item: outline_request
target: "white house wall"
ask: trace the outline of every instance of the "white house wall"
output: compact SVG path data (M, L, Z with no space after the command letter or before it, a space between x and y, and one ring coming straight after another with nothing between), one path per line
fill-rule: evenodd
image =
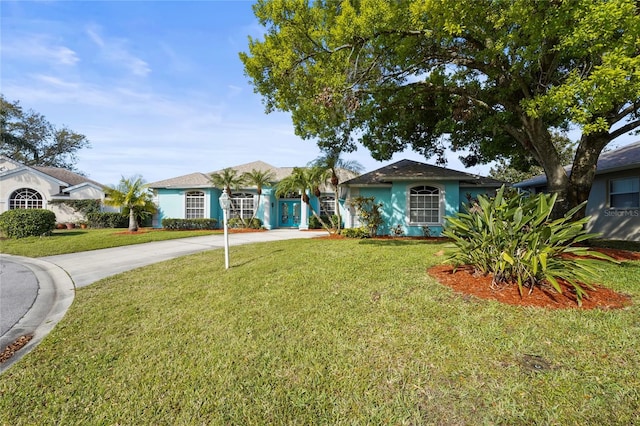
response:
M51 194L56 194L60 191L59 182L53 179L49 180L38 174L30 172L28 168L22 171L14 173L4 177L0 182L0 213L7 211L9 208L9 200L12 193L18 189L29 188L39 192L43 199L43 208L47 208L48 202L51 198Z

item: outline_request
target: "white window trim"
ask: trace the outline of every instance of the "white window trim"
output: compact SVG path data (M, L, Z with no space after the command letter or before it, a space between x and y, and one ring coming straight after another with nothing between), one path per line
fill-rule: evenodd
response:
M188 219L187 214L187 198L189 193L199 192L203 194L202 201L203 199L203 204L202 211L203 209L203 214L202 218L207 218L209 217L207 209L208 201L208 195L205 191L197 189L191 189L193 190L188 190L184 192L183 201L184 206L183 211L183 215L185 219Z
M16 208L12 208L12 202L14 194L19 191L29 190L35 193L40 197L41 207L35 207L41 209L46 209L48 204L45 196L40 191L33 188L27 187L19 187L9 192L9 195L7 199L7 210L11 210ZM22 207L17 208L21 209Z
M632 208L632 209L640 207L639 205L628 207L613 207L611 204L611 199L612 195L629 194L635 194L635 192L625 192L615 193L611 191L612 182L616 181L625 180L631 180L635 179L638 183L640 188L640 176L627 176L623 177L613 178L609 179L607 183L607 191L608 195L607 203L610 209L619 209L623 210L627 209ZM640 200L639 203L640 204Z
M405 203L405 218L407 226L442 226L443 224L445 201L445 191L444 186L430 182L420 182L416 183L412 183L406 186L405 191L406 196ZM411 189L419 186L427 186L435 188L439 191L438 210L439 222L411 222Z

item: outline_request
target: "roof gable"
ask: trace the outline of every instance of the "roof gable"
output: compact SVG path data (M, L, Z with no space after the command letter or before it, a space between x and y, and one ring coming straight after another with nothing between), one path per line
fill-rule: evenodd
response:
M446 180L456 180L469 185L500 186L503 182L497 180L450 169L410 160L405 159L354 178L342 183L345 185L372 185L390 183L394 181Z

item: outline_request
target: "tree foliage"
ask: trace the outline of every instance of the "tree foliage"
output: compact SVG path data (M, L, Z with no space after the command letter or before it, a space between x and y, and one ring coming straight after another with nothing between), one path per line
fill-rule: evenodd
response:
M263 98L267 112L278 110L291 112L297 134L305 138L318 138L320 144L346 152L355 149L357 140L369 149L374 159L385 160L408 147L428 157L443 156L445 143L455 150L465 149L470 153L462 159L469 166L498 159L520 162L530 157L544 169L550 189L560 195L558 204L565 211L585 200L589 193L598 156L610 141L640 127L640 19L636 0L571 0L563 1L491 0L425 1L421 0L303 1L260 0L253 10L266 31L262 39L249 39L249 52L240 54L247 74ZM561 154L552 143L552 131L574 127L582 130L570 176L565 172Z
M364 168L360 163L354 160L346 160L342 158L340 151L329 149L324 149L323 154L311 162L310 166L318 168L325 171L328 177L328 180L334 192L334 209L336 213L336 220L334 221L332 217L328 217L333 226L340 234L341 218L339 206L339 199L340 169L345 170L355 174L361 173Z
M0 110L1 130L0 153L16 161L29 166L45 166L58 167L76 171L75 165L78 161L77 153L80 149L90 147L90 143L84 135L74 132L65 126L58 128L46 120L44 116L31 110L24 111L17 101L13 102L8 101L0 94Z
M295 166L291 174L278 182L276 189L276 195L278 196L290 193L300 193L302 201L307 205L313 215L327 232L331 233L331 228L321 217L316 211L311 204L309 194L314 194L318 192L318 188L325 182L327 174L326 170L316 167L304 168Z
M152 196L147 185L141 176L134 176L129 178L122 177L118 185L106 189L106 195L104 203L111 206L120 207L129 215L129 225L128 230L135 233L138 229L138 217L143 217L152 214L157 210L152 200Z
M249 172L243 173L241 177L243 182L249 185L256 187L257 197L257 201L251 218L250 223L252 223L257 213L260 203L263 188L271 185L275 178L275 173L271 170L261 170L253 169Z

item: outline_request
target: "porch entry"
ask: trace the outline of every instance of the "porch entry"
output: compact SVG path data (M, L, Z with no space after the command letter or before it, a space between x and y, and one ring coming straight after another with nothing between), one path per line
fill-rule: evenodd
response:
M279 209L278 220L278 227L289 227L291 228L300 226L301 199L291 200L286 200L280 199L278 202Z

